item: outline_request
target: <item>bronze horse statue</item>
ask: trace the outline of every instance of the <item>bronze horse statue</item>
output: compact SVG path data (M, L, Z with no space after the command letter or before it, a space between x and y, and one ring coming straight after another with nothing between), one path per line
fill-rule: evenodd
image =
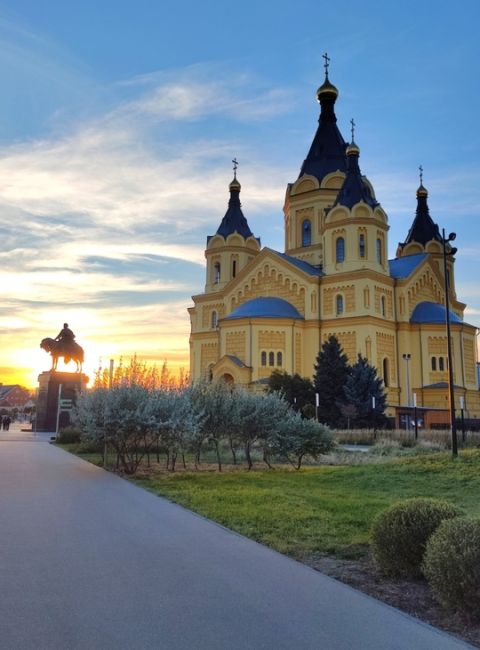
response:
M66 364L73 360L77 363L76 371L81 372L84 359L84 349L74 341L69 342L66 351L63 343L52 338L47 337L40 342L40 347L52 355L52 370L57 370L58 358L63 357Z

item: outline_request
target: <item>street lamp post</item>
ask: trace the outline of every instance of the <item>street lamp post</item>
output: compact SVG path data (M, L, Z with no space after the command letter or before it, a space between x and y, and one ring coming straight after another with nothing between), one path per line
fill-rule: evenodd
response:
M411 354L407 353L402 355L406 363L406 377L407 399L407 406L410 406L410 382L409 367L409 363L411 359Z
M449 251L447 251L447 244L455 240L456 236L452 231L446 239L444 228L442 231L443 258L444 266L445 301L446 319L447 346L448 366L449 403L451 427L452 445L452 458L458 456L457 436L455 412L453 373L451 335L449 305L449 292L450 282L447 264L447 256L452 256L457 252L456 248L449 246Z

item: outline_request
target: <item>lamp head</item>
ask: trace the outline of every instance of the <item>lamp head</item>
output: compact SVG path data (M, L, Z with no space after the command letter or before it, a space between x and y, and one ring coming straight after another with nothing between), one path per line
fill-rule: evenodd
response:
M449 250L449 255L453 256L457 253L458 249L455 247L451 247L450 252Z
M448 241L454 241L456 238L456 233L452 232L451 232L448 237Z

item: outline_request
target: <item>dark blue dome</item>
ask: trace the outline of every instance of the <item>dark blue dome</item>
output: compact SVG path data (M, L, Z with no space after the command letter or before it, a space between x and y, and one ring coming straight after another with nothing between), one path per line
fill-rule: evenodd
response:
M444 305L425 301L417 305L411 315L410 322L415 323L445 323L446 319L446 310ZM453 323L462 323L463 321L454 313L450 310L450 321Z
M230 314L225 319L234 319L258 317L261 318L286 318L303 320L303 317L293 305L283 299L272 297L260 297L248 301L239 306Z

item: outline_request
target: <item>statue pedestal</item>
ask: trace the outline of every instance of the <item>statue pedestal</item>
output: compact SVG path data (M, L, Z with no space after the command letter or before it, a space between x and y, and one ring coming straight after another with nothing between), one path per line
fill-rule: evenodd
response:
M56 432L57 426L57 417L59 417L59 429L70 424L70 412L73 407L78 393L86 389L89 378L85 374L79 373L58 372L53 370L43 372L38 376L39 386L36 411L36 431Z

